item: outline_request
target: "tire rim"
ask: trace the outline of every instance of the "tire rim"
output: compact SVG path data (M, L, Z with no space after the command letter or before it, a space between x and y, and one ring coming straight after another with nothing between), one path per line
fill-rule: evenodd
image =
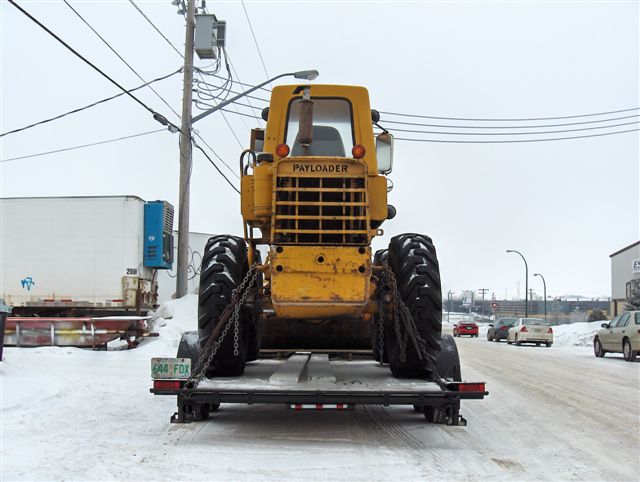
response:
M629 358L630 356L630 345L628 341L624 343L623 350L625 358Z
M601 346L599 340L596 340L595 345L595 354L598 355L600 354L601 350Z

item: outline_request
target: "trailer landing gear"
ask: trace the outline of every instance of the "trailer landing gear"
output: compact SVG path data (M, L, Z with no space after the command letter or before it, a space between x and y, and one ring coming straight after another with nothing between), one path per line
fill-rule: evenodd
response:
M467 426L467 420L459 414L460 405L460 401L448 405L438 406L426 406L422 407L418 405L413 405L414 410L419 413L423 413L426 419L429 423L446 425L451 426Z
M172 423L190 423L196 421L200 421L207 420L211 412L215 412L219 409L220 405L219 403L196 403L182 395L178 395L178 411L171 416L170 421Z

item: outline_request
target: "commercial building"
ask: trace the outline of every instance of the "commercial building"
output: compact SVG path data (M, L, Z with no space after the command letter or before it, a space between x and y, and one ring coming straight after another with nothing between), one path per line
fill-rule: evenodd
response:
M611 299L611 315L616 316L625 310L626 304L631 295L632 291L640 289L640 240L630 245L617 251L610 255L611 261L611 280L612 284Z

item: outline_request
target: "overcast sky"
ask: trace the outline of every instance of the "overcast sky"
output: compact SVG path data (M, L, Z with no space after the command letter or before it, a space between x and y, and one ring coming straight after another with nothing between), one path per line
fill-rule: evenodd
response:
M432 116L472 118L528 118L578 115L639 107L639 2L245 2L269 76L291 71L315 68L321 73L316 83L366 85L374 108L384 111ZM396 233L417 232L432 235L439 253L444 292L488 288L499 298L524 295L524 270L521 258L504 250L519 249L529 261L530 285L541 296L543 283L533 273L545 275L549 295L580 294L592 296L610 295L610 254L640 239L639 137L637 132L553 142L502 144L396 143L394 187L388 199L398 210L397 218L384 224L385 235L373 243L379 249ZM178 206L178 138L167 131L135 139L0 164L1 197L134 194L148 200L165 199ZM118 93L117 89L9 4L1 2L1 130L5 132ZM129 98L121 98L72 116L0 139L1 160L154 130L160 127L145 110ZM183 61L128 1L69 2L147 81L178 69ZM241 234L239 198L199 153L195 153L191 187L191 231ZM17 2L120 83L130 88L142 83L62 1ZM267 80L241 2L208 1L208 10L227 22L227 49L241 81L254 84ZM216 113L195 126L203 138L233 168L242 149L222 117ZM184 47L184 20L169 0L150 2L139 0L135 2L180 51ZM153 85L178 113L182 95L180 74ZM228 113L226 117L245 148L257 120ZM178 124L178 118L147 88L136 93L146 103ZM572 136L639 128L637 123L613 129L581 131L554 136ZM416 134L430 139L472 139L468 136ZM383 114L381 123L404 119ZM639 121L637 116L613 124ZM535 125L523 122L488 124ZM554 129L591 127L587 124ZM592 120L578 117L563 122ZM404 121L430 123L416 118ZM466 126L488 125L479 121ZM561 123L547 120L542 125Z

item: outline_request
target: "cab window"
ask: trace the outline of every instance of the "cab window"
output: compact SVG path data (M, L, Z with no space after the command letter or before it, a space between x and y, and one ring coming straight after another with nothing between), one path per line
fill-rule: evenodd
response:
M304 152L303 148L298 140L300 105L300 98L296 98L290 103L289 108L285 144L292 146L291 155L295 157L303 155L316 156L322 156L345 157L347 152L351 153L351 149L355 143L354 138L351 104L346 99L318 98L312 97L313 105L313 139L308 152Z

